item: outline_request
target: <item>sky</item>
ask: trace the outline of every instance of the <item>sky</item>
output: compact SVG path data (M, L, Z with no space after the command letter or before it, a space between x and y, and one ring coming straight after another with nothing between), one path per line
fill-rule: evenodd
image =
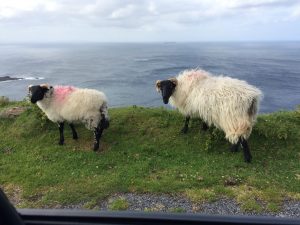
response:
M0 0L0 43L15 42L166 42L170 41L181 42L216 41L300 41L300 0Z

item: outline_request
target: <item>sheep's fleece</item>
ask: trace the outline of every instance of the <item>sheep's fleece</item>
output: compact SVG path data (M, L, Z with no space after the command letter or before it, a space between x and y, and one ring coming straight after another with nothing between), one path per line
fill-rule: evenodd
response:
M105 118L108 119L107 103L107 99L104 93L96 90L90 89L85 89L77 88L69 86L56 86L49 89L45 96L42 100L37 102L37 104L45 113L50 120L54 122L61 122L65 121L72 122L80 121L84 123L88 129L92 129L98 126L100 122L101 118L101 113L104 114Z
M246 140L250 135L254 124L256 120L259 102L262 96L262 92L257 88L244 81L224 76L214 76L207 72L206 71L197 69L198 70L188 70L184 71L178 75L176 88L170 98L170 104L178 109L184 116L199 117L205 121L209 125L214 125L225 132L226 137L231 143L236 144L241 136Z

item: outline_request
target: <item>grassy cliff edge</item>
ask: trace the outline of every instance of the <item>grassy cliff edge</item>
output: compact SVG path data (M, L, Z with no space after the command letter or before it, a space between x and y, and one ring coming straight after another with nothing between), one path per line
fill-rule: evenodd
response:
M60 205L83 203L89 208L95 206L103 199L115 193L160 193L184 196L195 202L213 201L222 197L234 198L247 211L277 211L285 199L300 200L300 110L290 111L281 111L269 114L261 114L250 138L249 143L253 157L253 162L249 164L244 163L242 152L235 153L231 152L222 132L212 128L207 131L200 131L201 120L193 119L187 135L179 132L184 120L178 112L161 108L145 108L136 106L110 109L111 127L103 133L100 152L92 152L93 134L81 125L77 125L79 140L73 140L70 129L66 126L65 131L65 146L58 146L58 127L46 118L36 106L25 102L2 102L0 106L0 113L12 107L25 107L25 111L15 118L0 118L0 185L8 194L17 207L53 207Z

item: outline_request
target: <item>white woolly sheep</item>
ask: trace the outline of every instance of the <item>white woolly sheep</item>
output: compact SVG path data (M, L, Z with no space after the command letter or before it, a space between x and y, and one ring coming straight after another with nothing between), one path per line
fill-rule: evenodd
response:
M215 76L203 70L186 70L181 73L175 78L171 78L167 80L157 81L156 86L157 91L162 93L163 101L166 105L170 99L170 104L179 110L186 118L182 132L187 133L190 117L199 117L205 122L203 128L207 130L207 126L213 125L225 132L226 138L232 144L231 151L238 151L239 146L242 145L244 154L244 158L246 162L251 162L252 157L250 151L247 140L250 135L257 116L258 107L262 94L260 90L244 81L224 76Z
M83 122L87 128L94 131L94 146L93 148L95 151L99 149L99 141L102 135L103 130L109 127L109 120L107 106L107 99L104 93L96 90L76 88L71 86L57 86L53 87L46 84L41 84L43 85L29 86L29 92L31 103L37 103L38 107L44 112L51 121L58 123L60 135L59 145L64 145L64 121L68 122L72 131L73 139L79 139L73 123L76 122Z

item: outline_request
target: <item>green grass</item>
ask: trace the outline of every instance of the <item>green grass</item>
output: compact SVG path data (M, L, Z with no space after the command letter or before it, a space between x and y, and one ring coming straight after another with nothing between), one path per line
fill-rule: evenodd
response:
M212 202L217 200L217 195L214 191L209 189L205 189L201 188L202 189L190 189L186 191L186 194L188 198L192 201L196 203L208 202Z
M213 201L223 196L236 199L240 203L244 210L259 211L263 209L274 211L279 209L285 197L299 199L300 187L300 152L300 111L283 111L259 116L258 121L249 140L249 144L253 155L253 161L250 165L244 162L242 152L234 153L229 151L229 145L222 132L212 128L205 132L200 130L201 120L192 120L190 130L184 135L179 132L183 123L184 119L178 112L159 108L148 108L134 107L110 109L111 125L104 133L101 144L101 152L92 152L93 134L81 125L77 126L79 140L73 141L69 127L65 127L65 146L58 146L59 133L57 125L47 120L38 108L25 102L10 102L0 105L0 111L5 108L20 105L30 107L16 119L0 119L0 184L5 190L18 207L54 207L58 205L63 205L83 203L88 208L94 207L98 202L114 193L134 192L139 193L166 193L187 196L194 202Z
M129 206L129 204L126 199L122 198L119 198L115 199L113 201L109 202L108 208L111 210L116 210L120 211L123 210L127 210Z
M169 212L174 213L183 213L187 211L183 208L179 207L174 207L176 208L171 208L169 211Z
M9 99L8 98L4 96L0 96L0 106L4 106L8 104L9 104Z

